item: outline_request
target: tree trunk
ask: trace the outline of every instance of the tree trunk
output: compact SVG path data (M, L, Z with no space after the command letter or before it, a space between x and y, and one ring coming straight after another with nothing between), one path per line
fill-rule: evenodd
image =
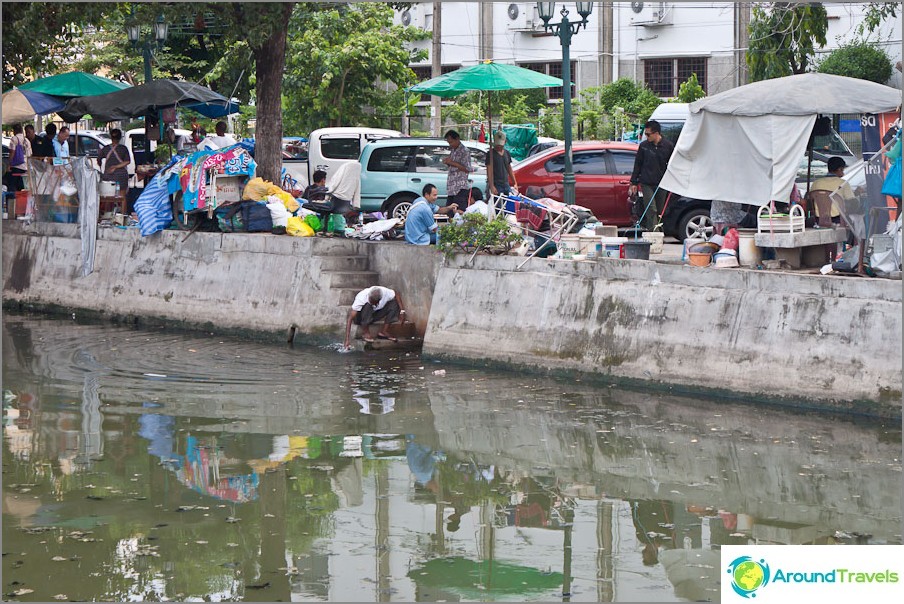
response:
M257 175L266 180L279 184L282 160L282 138L283 134L282 119L281 90L285 61L288 23L294 3L285 3L282 26L274 28L273 35L253 49L256 66L256 100L255 157L257 164Z

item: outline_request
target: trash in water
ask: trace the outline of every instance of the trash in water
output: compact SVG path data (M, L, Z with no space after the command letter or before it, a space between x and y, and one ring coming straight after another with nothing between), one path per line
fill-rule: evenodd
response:
M446 375L446 371L442 369L438 369L440 370L435 370L432 374L438 376L442 376Z

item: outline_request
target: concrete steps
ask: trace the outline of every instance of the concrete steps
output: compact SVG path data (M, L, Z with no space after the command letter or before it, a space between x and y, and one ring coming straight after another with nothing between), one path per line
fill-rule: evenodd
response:
M329 276L330 289L340 290L347 289L356 289L356 292L360 290L374 285L378 285L379 275L373 271L320 271L325 276Z

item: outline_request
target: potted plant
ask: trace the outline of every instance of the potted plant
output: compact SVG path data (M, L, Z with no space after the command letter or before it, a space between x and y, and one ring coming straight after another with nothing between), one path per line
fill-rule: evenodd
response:
M449 257L457 252L464 252L483 251L493 254L504 254L511 250L515 244L522 240L521 236L502 216L491 220L481 213L475 212L469 214L465 214L460 221L454 220L439 229L437 248Z

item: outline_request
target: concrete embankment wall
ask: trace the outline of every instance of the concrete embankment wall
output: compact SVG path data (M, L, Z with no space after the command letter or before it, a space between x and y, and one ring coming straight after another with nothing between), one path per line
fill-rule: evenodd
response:
M660 385L680 391L744 396L891 417L901 416L902 291L900 281L780 274L758 271L700 269L638 261L579 263L533 260L519 271L520 258L479 256L469 266L465 255L447 263L433 250L397 243L243 234L164 232L142 239L135 229L100 229L93 274L79 277L80 245L76 224L3 224L3 302L60 310L77 309L109 315L159 320L195 328L284 337L294 324L303 342L337 342L343 333L347 310L356 290L378 283L400 290L411 318L425 338L424 351L428 356L537 371L586 372L609 379Z
M702 269L643 261L572 262L533 260L520 271L514 270L521 258L478 256L471 266L462 257L440 271L424 345L425 354L448 359L481 359L494 364L537 370L583 371L622 380L659 384L687 393L704 391L772 400L802 406L816 405L896 417L901 415L902 289L900 281L784 274L761 271Z

